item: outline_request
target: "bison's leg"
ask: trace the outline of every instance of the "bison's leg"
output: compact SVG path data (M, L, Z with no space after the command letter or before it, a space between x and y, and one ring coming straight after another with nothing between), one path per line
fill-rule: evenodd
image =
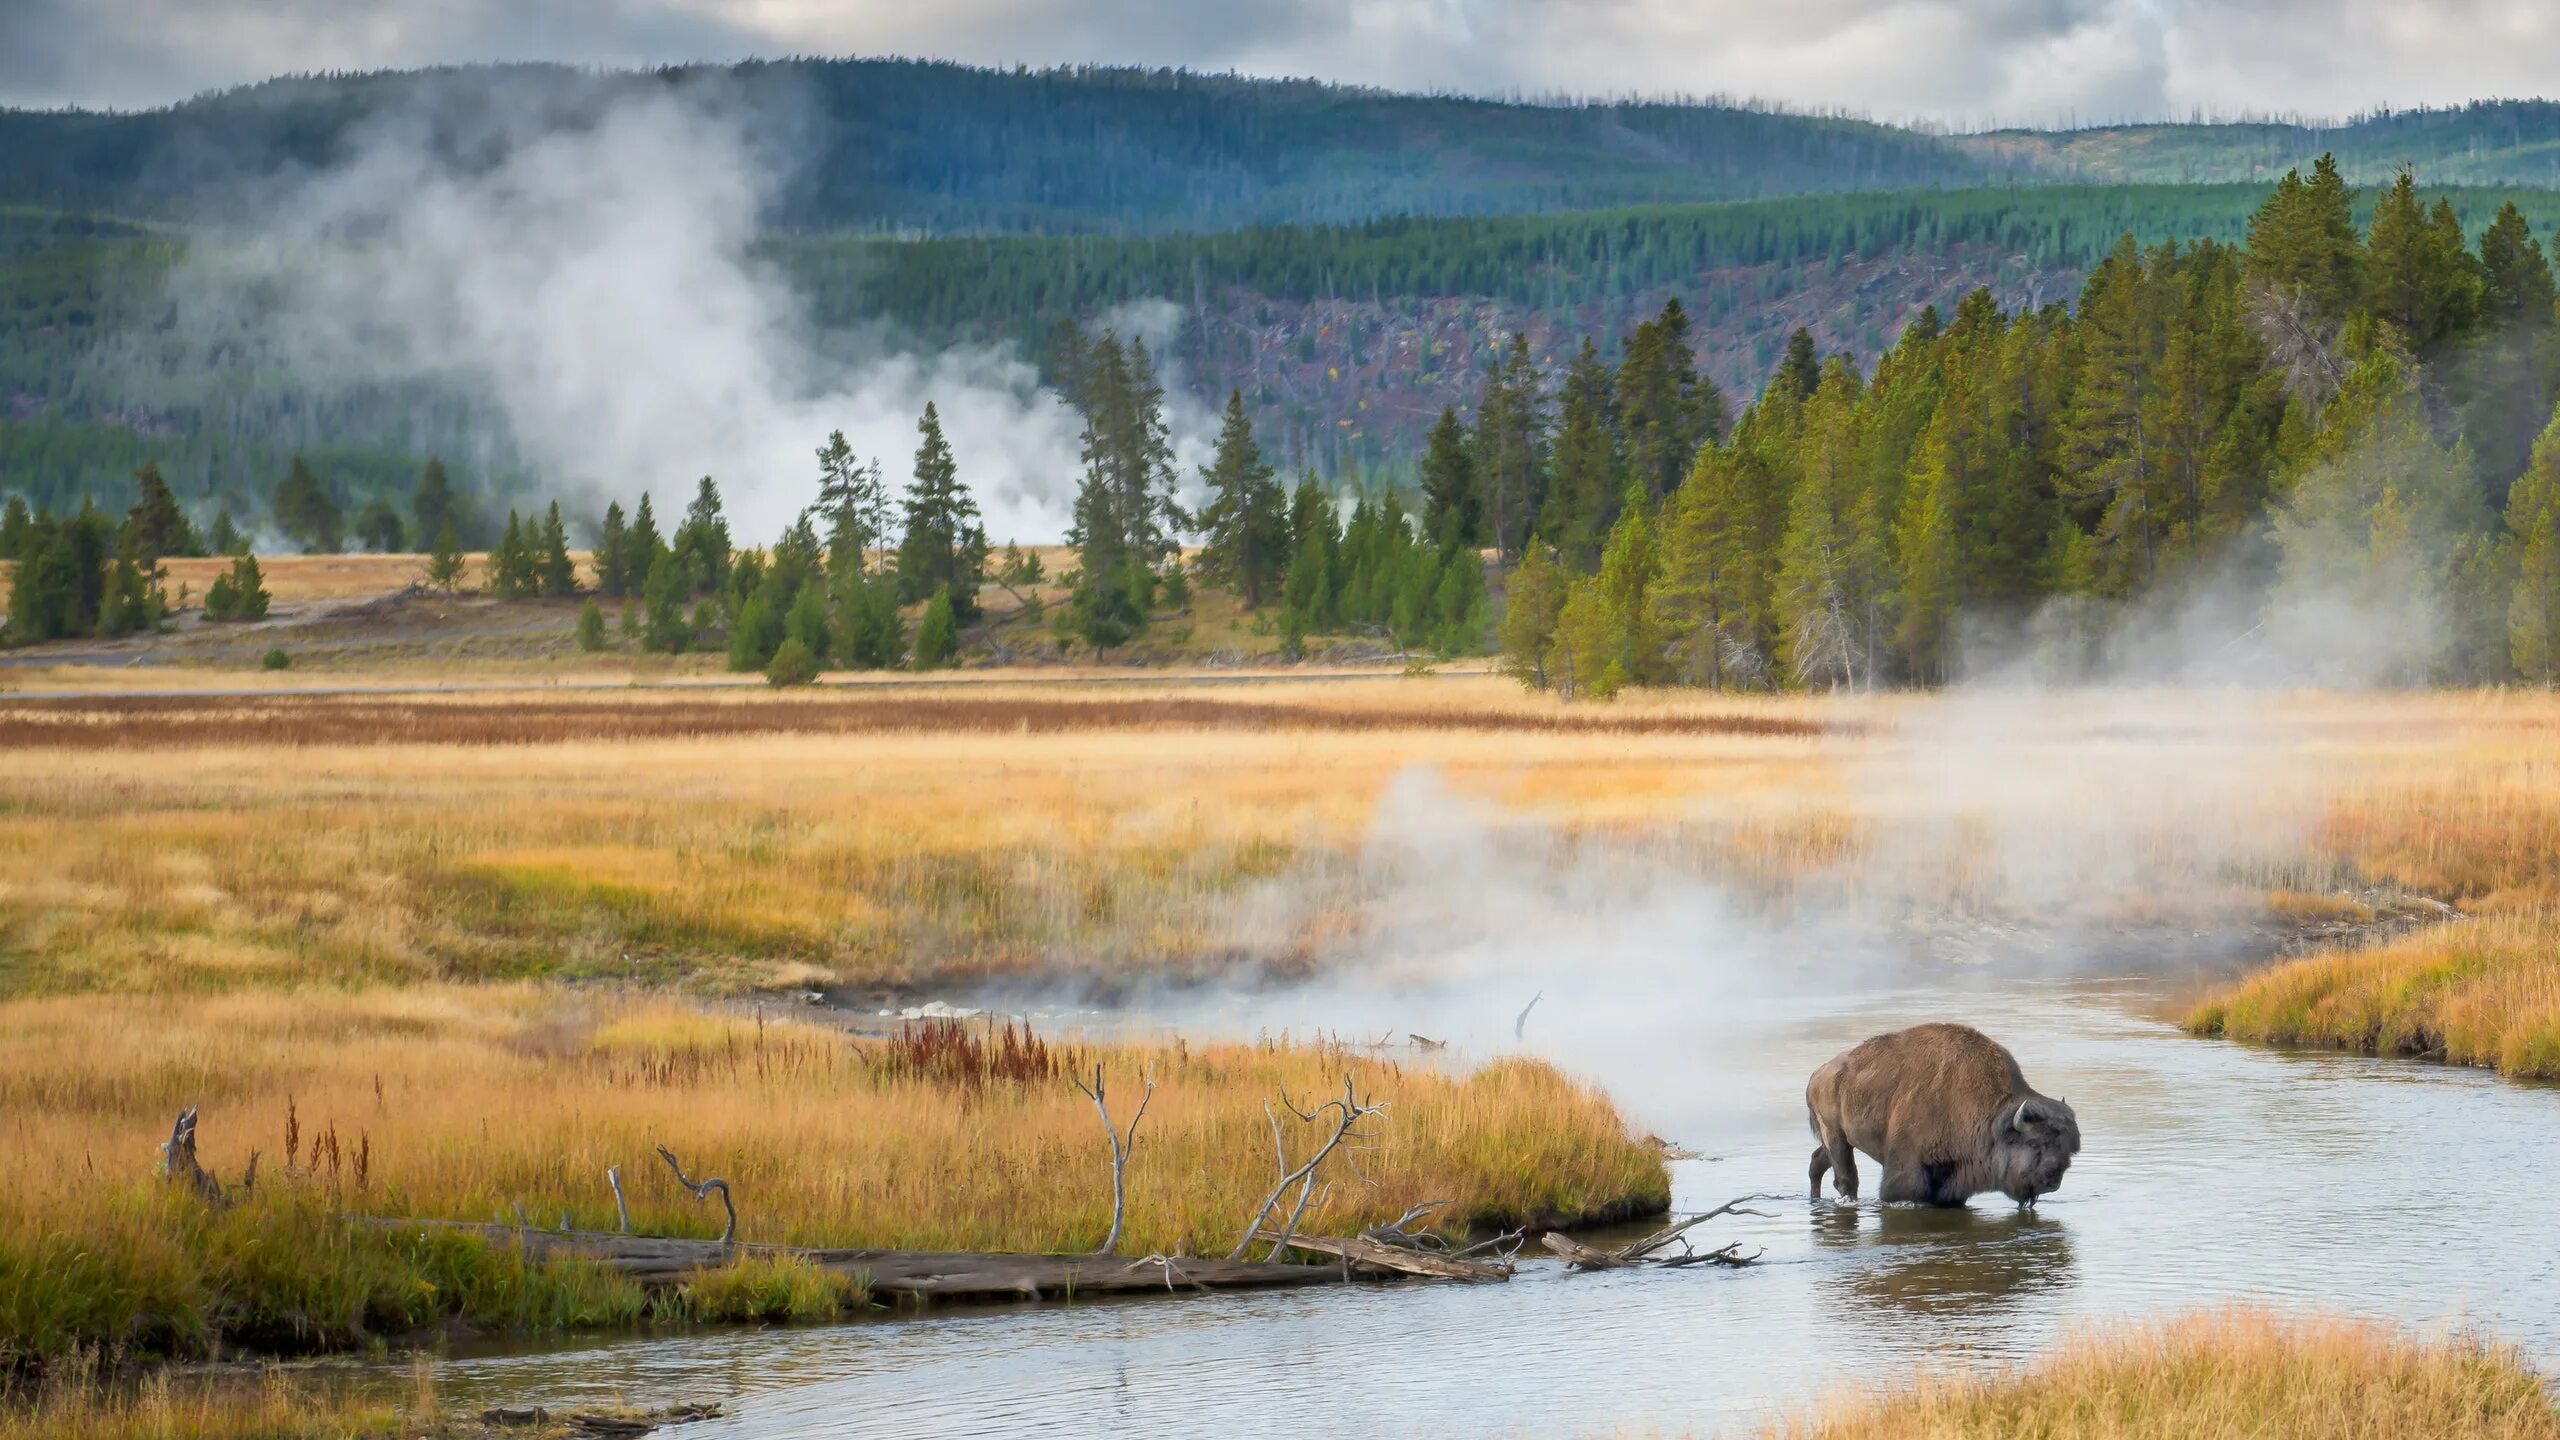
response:
M1820 1132L1824 1147L1817 1152L1817 1164L1826 1160L1832 1172L1835 1191L1841 1198L1854 1200L1860 1193L1860 1179L1855 1150L1842 1130L1835 1126L1823 1128Z
M1818 1145L1813 1150L1809 1163L1810 1198L1819 1199L1822 1192L1822 1181L1830 1166L1829 1150L1825 1147Z
M1927 1202L1933 1198L1927 1172L1922 1166L1909 1164L1887 1164L1879 1197L1887 1203L1904 1203Z

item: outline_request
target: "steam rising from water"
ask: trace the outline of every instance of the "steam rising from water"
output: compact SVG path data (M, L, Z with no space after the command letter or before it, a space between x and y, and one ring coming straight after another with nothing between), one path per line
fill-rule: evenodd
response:
M893 488L905 481L926 401L937 404L963 478L976 492L993 539L1051 540L1064 532L1078 470L1077 420L1020 356L986 348L900 349L885 332L820 338L805 322L802 301L749 251L780 169L752 140L750 123L773 118L705 93L634 89L582 122L534 114L481 116L495 161L467 167L412 114L373 124L345 161L295 181L267 200L254 227L208 236L170 279L186 335L213 354L248 355L333 384L436 382L503 422L482 455L520 457L543 497L566 493L590 508L652 490L664 515L681 506L701 474L718 478L740 543L767 542L816 495L815 448L840 427L860 455L879 458ZM1167 305L1104 318L1161 342L1176 315ZM1206 429L1194 404L1172 412L1178 435Z

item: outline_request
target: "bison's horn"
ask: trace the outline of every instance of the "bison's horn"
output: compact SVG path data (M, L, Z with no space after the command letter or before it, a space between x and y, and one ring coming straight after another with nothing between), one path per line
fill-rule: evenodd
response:
M2022 1129L2030 1102L2026 1100L2021 1100L2011 1118L2010 1129Z

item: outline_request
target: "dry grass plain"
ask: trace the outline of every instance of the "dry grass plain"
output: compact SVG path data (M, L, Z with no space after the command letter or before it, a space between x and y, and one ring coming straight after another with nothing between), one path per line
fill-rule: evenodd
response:
M2236 893L2278 918L2354 921L2421 894L2465 916L2377 947L2312 954L2245 981L2196 1012L2196 1027L2251 1038L2430 1053L2531 1074L2559 1071L2560 700L2533 694L2252 697L2235 744L2228 696L2051 697L2026 707L1972 699L1646 696L1573 709L1492 678L1289 680L1231 688L1011 683L977 676L924 686L499 692L423 697L0 700L0 1031L10 1054L0 1144L77 1160L0 1179L0 1329L23 1360L99 1345L189 1352L224 1337L332 1345L448 1321L518 1328L634 1319L641 1301L592 1276L463 1248L391 1251L333 1219L335 1210L600 1223L620 1165L641 1227L704 1234L708 1219L649 1170L660 1141L737 1179L749 1239L1033 1249L1091 1244L1108 1217L1096 1122L1062 1080L972 1090L884 1070L874 1041L737 1009L760 996L820 989L861 1006L1031 979L1093 988L1317 968L1358 918L1358 857L1397 781L1422 766L1486 822L1617 841L1787 905L1829 887L1885 887L1988 913L2020 901L1985 834L2159 886ZM1529 1218L1664 1196L1663 1166L1603 1098L1532 1062L1447 1071L1320 1045L1202 1046L1051 1037L1102 1063L1122 1097L1151 1069L1162 1087L1131 1174L1131 1250L1219 1250L1270 1174L1262 1101L1358 1082L1393 1101L1377 1150L1314 1217L1336 1231L1445 1195L1463 1218ZM181 1210L139 1178L177 1105L202 1103L208 1160L229 1176L264 1152L260 1201L212 1219ZM338 1168L282 1178L286 1121L337 1138ZM1246 901L1280 886L1300 902L1282 933L1239 926Z

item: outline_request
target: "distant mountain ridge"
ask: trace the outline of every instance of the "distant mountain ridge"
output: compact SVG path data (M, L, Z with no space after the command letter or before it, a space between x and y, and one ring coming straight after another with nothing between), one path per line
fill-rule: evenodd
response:
M1942 135L1861 120L1706 101L1524 102L1391 92L1308 81L1107 67L1000 70L900 59L798 59L629 73L518 65L282 78L135 113L0 111L0 203L166 217L220 202L242 182L329 164L394 115L466 163L544 128L585 124L620 96L668 88L740 105L787 173L772 221L784 229L928 233L1154 234L1276 224L1345 224L1386 217L1508 214L1856 192L2064 182L2261 182L2331 149L2360 184L2414 164L2434 183L2560 186L2560 103L2524 99L2377 115L2334 126L2241 122Z

